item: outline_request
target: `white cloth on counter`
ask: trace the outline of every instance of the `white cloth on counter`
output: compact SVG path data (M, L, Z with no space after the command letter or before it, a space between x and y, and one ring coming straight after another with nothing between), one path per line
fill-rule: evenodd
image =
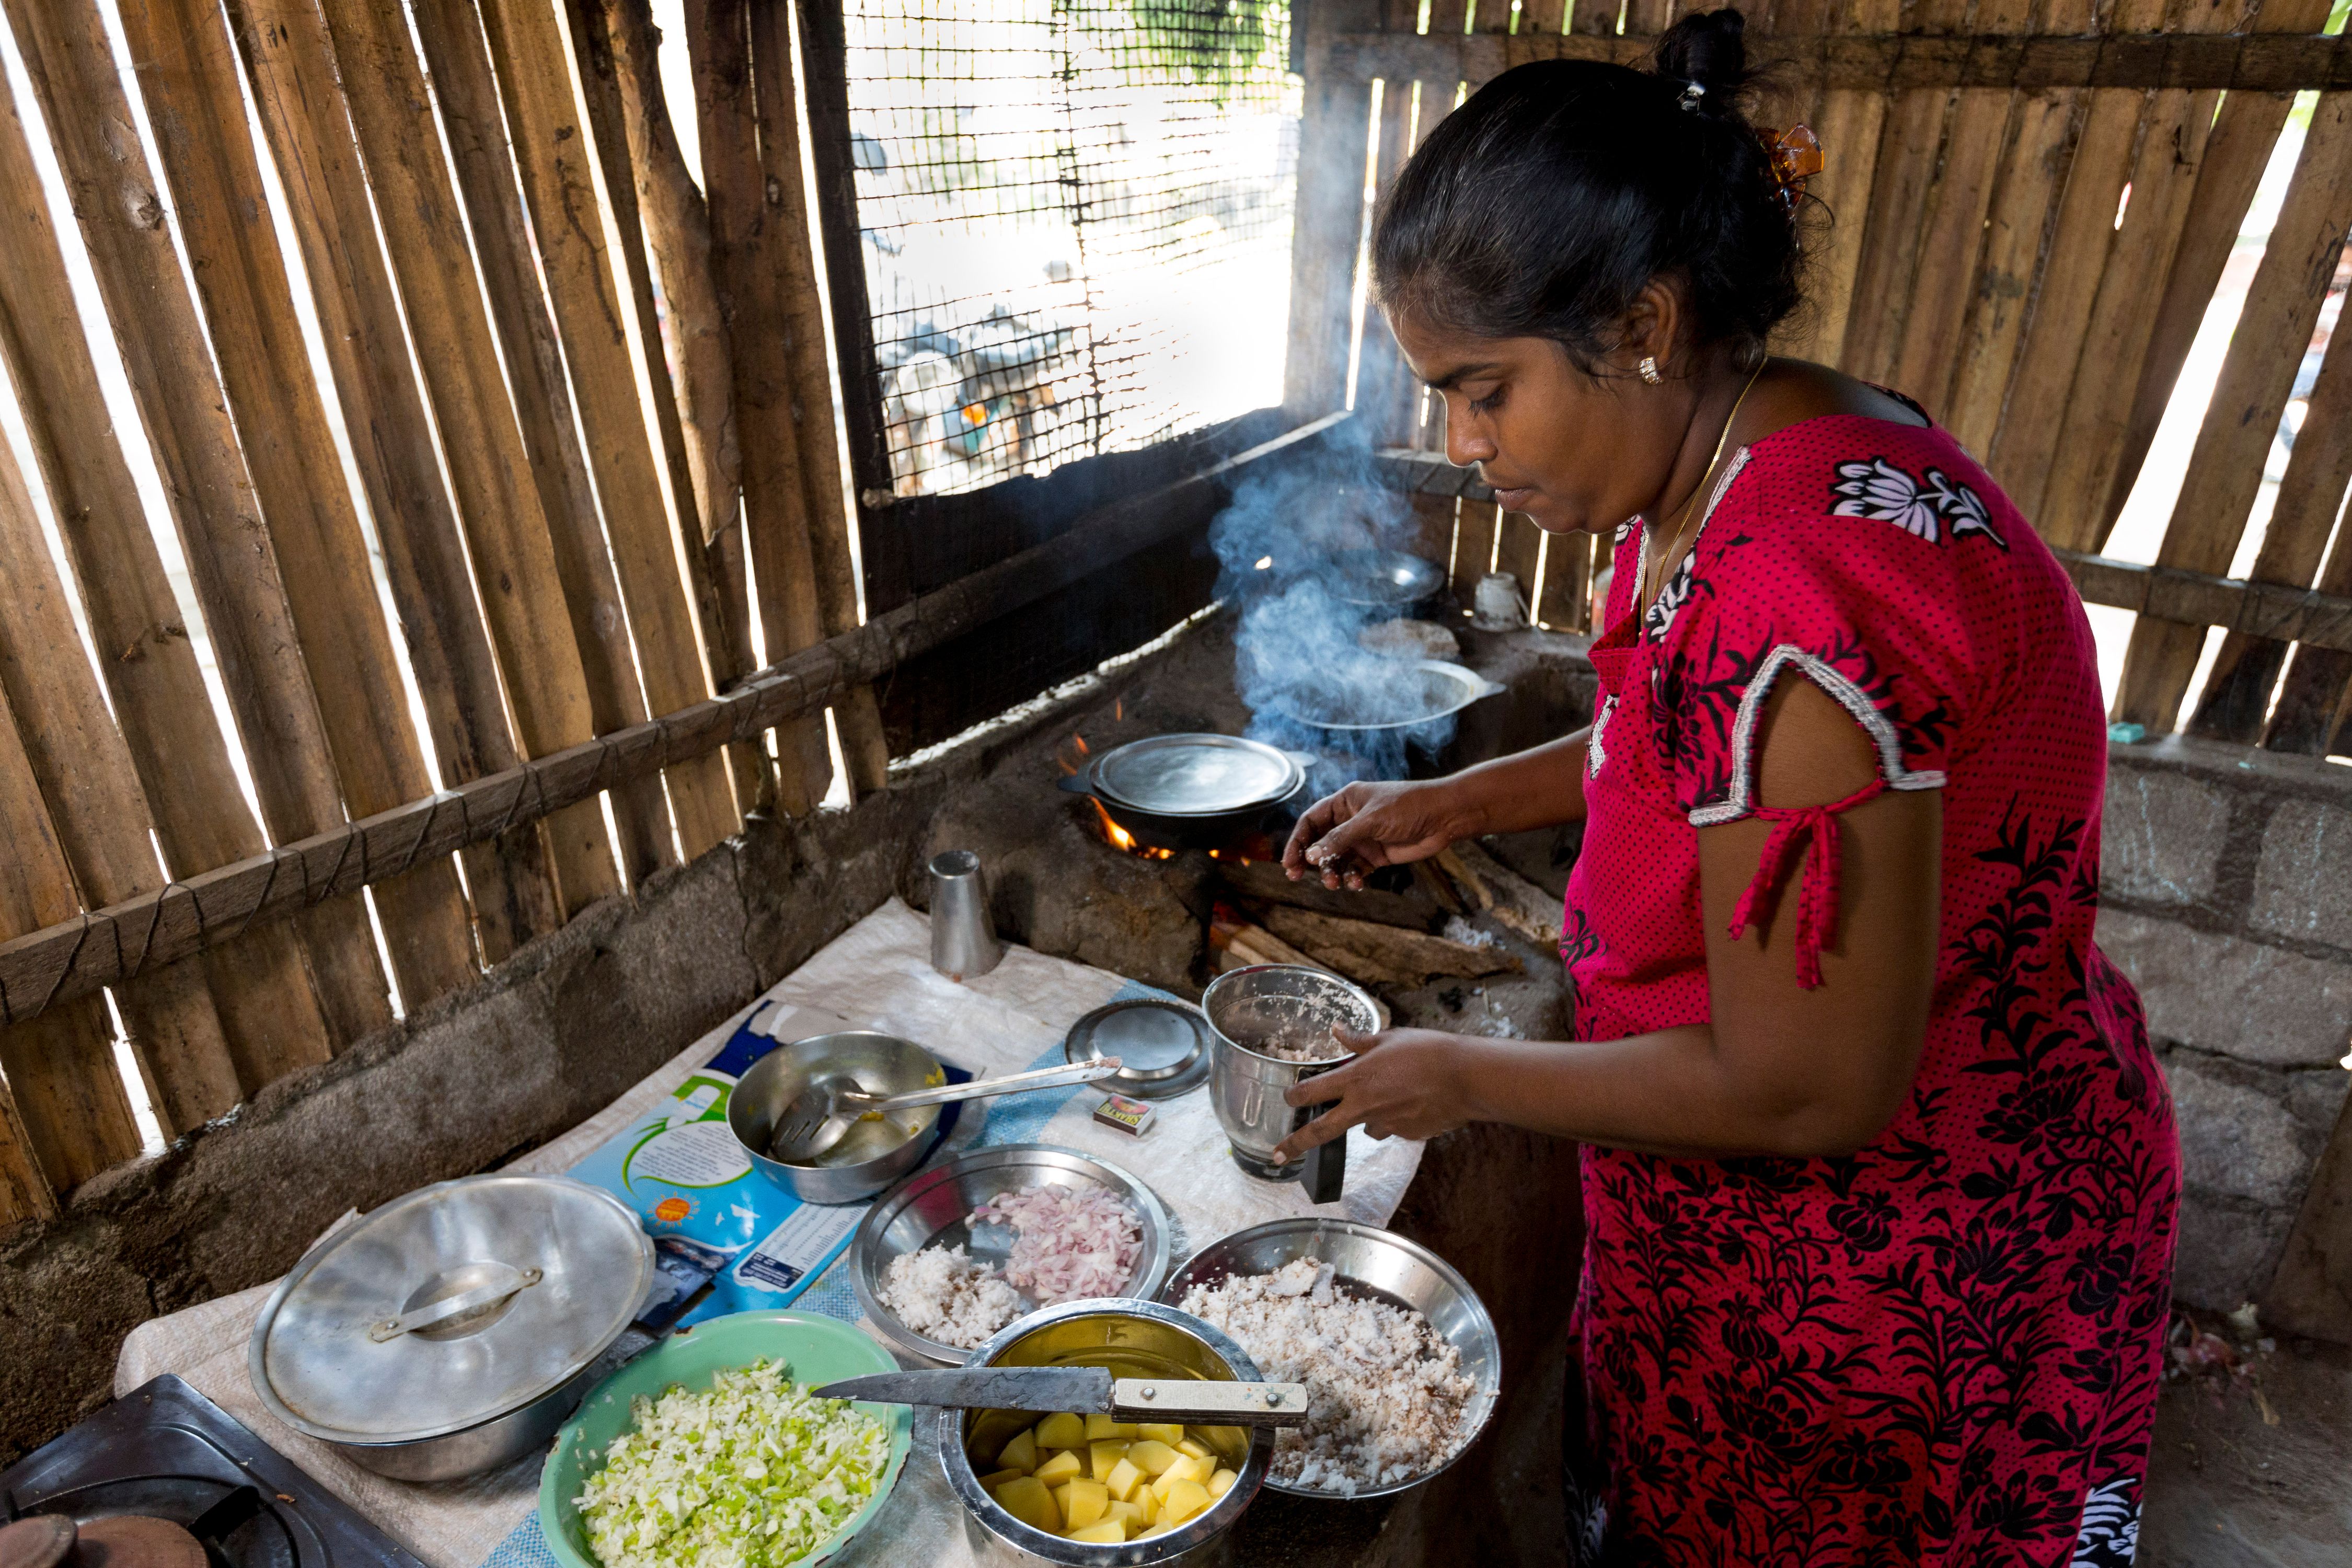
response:
M789 1040L834 1026L827 1016L912 1039L980 1077L1054 1064L1070 1025L1115 996L1150 994L1111 973L1011 945L997 969L968 983L950 982L929 968L928 920L893 898L757 999L580 1126L511 1163L507 1170L555 1173L570 1169L667 1096L770 1002L807 1012L761 1020L761 1028ZM535 1525L541 1454L467 1482L426 1486L386 1480L277 1421L262 1405L247 1378L247 1341L275 1281L139 1325L121 1348L114 1385L119 1397L163 1373L177 1374L435 1568L552 1568L554 1562ZM1381 1226L1392 1216L1421 1160L1420 1143L1350 1132L1346 1192L1340 1204L1310 1205L1297 1183L1265 1183L1244 1176L1229 1157L1205 1088L1156 1104L1152 1126L1140 1139L1093 1121L1098 1087L1003 1100L972 1102L940 1159L969 1144L1043 1142L1100 1156L1136 1174L1158 1194L1175 1224L1171 1262L1227 1233L1272 1219L1317 1212ZM852 1568L910 1563L949 1568L974 1563L961 1510L939 1471L928 1413L919 1413L906 1469L880 1512L831 1563ZM846 1282L846 1253L793 1305L862 1322ZM646 1346L633 1331L605 1357L616 1366Z

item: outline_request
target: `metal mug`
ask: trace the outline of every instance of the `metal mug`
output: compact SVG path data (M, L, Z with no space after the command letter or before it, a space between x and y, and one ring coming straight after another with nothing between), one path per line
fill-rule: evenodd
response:
M1255 1048L1278 1023L1342 1024L1365 1034L1379 1029L1378 1007L1364 990L1328 972L1297 965L1271 964L1237 968L1219 977L1205 990L1200 1005L1212 1031L1212 1103L1236 1163L1252 1175L1269 1180L1304 1180L1312 1203L1338 1202L1344 1180L1345 1139L1337 1139L1318 1147L1299 1161L1276 1165L1271 1157L1284 1138L1321 1112L1318 1107L1292 1108L1284 1096L1296 1083L1342 1065L1342 1061L1295 1062L1264 1055Z
M929 860L931 963L935 970L954 981L962 982L989 973L1003 960L1004 949L993 928L985 880L977 854L969 850L950 850L936 856Z

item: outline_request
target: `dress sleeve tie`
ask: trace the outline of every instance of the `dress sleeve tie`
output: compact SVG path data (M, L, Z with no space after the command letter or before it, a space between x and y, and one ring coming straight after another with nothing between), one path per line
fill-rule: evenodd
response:
M1885 781L1874 778L1869 784L1835 803L1796 808L1753 807L1752 815L1775 824L1759 857L1758 870L1738 900L1727 932L1738 940L1811 848L1811 863L1800 894L1794 947L1797 976L1801 987L1811 990L1822 984L1820 952L1834 937L1839 887L1841 836L1836 816L1884 792Z

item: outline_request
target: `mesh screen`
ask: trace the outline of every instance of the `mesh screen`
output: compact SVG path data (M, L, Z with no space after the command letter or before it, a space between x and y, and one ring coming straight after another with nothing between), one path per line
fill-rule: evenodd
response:
M1300 88L1287 73L1287 0L846 0L847 77L861 234L895 491L902 496L959 492L1098 453L1135 449L1280 401Z

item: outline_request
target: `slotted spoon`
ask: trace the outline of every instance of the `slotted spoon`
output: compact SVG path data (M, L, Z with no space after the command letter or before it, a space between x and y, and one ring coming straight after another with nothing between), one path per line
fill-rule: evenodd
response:
M1120 1058L1113 1057L1081 1064L1046 1068L887 1096L869 1094L845 1073L811 1080L778 1121L770 1142L770 1157L786 1163L814 1164L860 1121L897 1110L1084 1083L1114 1076L1124 1066Z

